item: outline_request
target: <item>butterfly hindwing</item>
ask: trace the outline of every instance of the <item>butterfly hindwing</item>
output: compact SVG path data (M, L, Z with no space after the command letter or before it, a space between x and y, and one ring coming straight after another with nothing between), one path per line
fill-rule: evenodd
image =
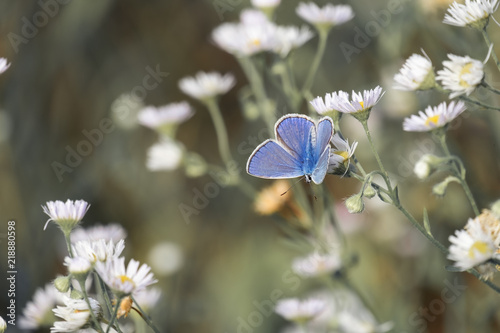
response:
M304 175L302 169L300 162L279 144L273 140L266 140L254 150L247 163L247 172L251 175L263 178L280 179L300 177Z
M334 132L333 121L327 117L323 117L319 122L317 126L316 144L315 151L315 158L320 159L321 155L329 144Z
M319 158L316 168L314 170L311 175L311 178L314 183L318 184L322 183L326 175L328 167L328 162L330 154L330 146L327 146Z

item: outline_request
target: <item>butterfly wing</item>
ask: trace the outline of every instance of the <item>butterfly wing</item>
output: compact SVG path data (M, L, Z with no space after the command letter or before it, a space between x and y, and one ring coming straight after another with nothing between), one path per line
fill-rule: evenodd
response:
M315 127L314 121L310 118L304 115L296 114L288 114L279 119L276 124L275 129L277 141L283 145L295 158L302 163L310 153L309 151L311 143L311 132L313 132Z
M316 144L315 149L315 158L319 159L327 146L328 146L332 137L334 133L333 121L328 117L323 117L319 122L317 126Z
M331 146L327 146L319 158L316 168L314 170L311 175L311 178L314 183L318 184L322 183L326 175L328 167L328 161L329 159Z
M284 148L274 140L266 140L254 150L247 163L247 173L253 176L263 178L278 179L293 178L305 175L304 174L301 167L301 163Z

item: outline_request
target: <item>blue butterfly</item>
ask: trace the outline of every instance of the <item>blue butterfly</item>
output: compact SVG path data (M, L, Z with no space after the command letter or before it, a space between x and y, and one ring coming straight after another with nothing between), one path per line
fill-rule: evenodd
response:
M299 114L288 114L279 119L275 125L275 132L276 140L269 139L265 141L256 148L249 158L246 169L248 174L257 177L271 179L281 179L305 176L306 182L322 183L327 171L330 152L330 141L334 133L333 122L329 117L322 118L317 124L310 117Z

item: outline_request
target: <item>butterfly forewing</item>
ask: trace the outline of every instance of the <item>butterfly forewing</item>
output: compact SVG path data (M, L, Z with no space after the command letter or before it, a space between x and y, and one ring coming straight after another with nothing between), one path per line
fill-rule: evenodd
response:
M299 160L303 160L306 155L307 157L307 150L310 143L310 135L311 131L315 131L315 124L309 117L297 114L292 114L283 117L277 122L275 130L276 130L276 137L278 142L284 145L285 148L289 149L292 155Z
M250 157L247 164L247 172L251 175L263 178L280 179L300 177L304 175L300 162L275 141L271 140L267 140L259 146L258 146Z
M321 155L329 144L334 132L333 121L329 118L324 117L318 122L317 129L315 153L316 158L319 159Z

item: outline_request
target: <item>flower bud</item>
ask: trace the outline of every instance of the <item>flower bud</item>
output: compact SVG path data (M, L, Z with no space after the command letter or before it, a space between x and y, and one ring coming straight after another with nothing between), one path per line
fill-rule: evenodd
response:
M445 159L431 154L424 154L414 166L414 172L418 178L423 180L427 178L436 170L439 165L443 163Z
M347 199L345 200L345 204L348 211L353 214L356 213L361 213L364 209L364 205L361 194L357 194L353 195Z
M491 206L491 212L498 218L496 219L500 219L500 200L496 200Z
M363 197L369 198L369 199L374 197L377 193L375 189L369 184L367 184L364 189L363 192Z
M58 291L62 293L66 293L69 289L71 285L70 277L68 276L58 276L54 281L53 283L55 287Z
M75 258L66 257L65 260L65 264L68 268L68 270L72 275L74 277L78 280L80 281L84 281L87 276L92 269L92 265L90 261L85 258L81 257L73 257Z
M437 196L442 197L445 195L448 184L452 182L456 182L458 183L461 181L457 178L452 176L449 176L446 178L441 182L433 186L432 191L432 193L436 195Z

